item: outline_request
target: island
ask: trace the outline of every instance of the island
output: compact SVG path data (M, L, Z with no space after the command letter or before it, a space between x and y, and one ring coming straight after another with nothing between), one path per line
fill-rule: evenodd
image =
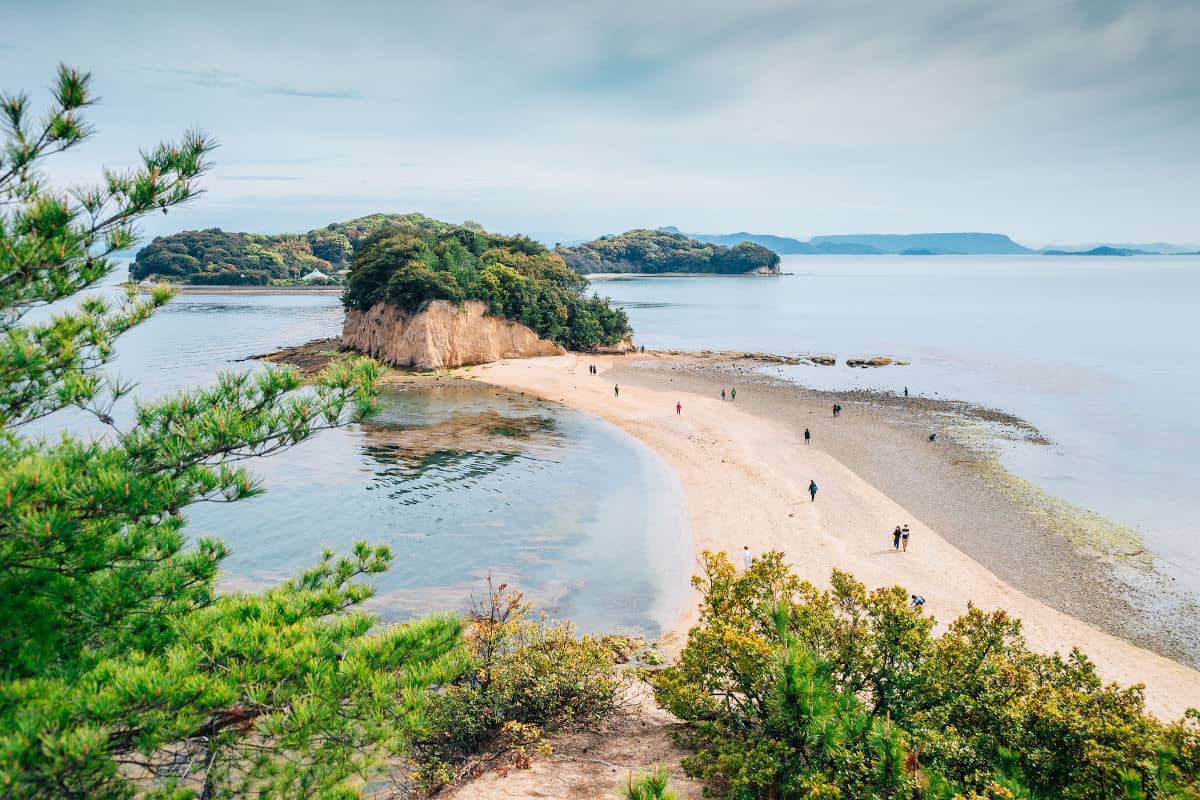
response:
M702 242L677 232L662 230L634 229L618 235L606 236L571 247L558 246L555 251L573 271L584 274L629 273L747 274L776 275L780 273L780 256L769 249L753 242L741 242L730 247Z
M477 364L501 359L560 354L564 350L621 352L632 347L630 327L625 313L597 295L587 296L588 280L567 267L562 258L528 237L489 233L475 223L454 225L420 216L388 223L358 242L342 301L347 310L341 345L397 365L426 370Z
M136 281L154 280L195 285L235 285L252 286L283 285L302 282L343 282L358 248L368 236L385 227L401 225L429 228L444 224L418 213L396 214L377 213L311 230L306 233L263 234L224 231L218 228L188 231L155 238L138 252L130 267L130 277ZM476 223L466 222L463 226L481 229Z

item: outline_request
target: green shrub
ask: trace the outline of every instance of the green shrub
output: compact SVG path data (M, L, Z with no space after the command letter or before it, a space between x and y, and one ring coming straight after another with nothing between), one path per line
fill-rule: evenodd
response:
M740 575L724 555L704 554L704 572L693 581L704 594L700 623L692 630L679 662L652 678L659 703L690 724L686 739L696 752L684 762L689 774L708 779L718 796L729 798L1062 798L1066 800L1200 798L1200 715L1194 712L1167 726L1146 713L1141 686L1103 685L1090 660L1076 650L1066 657L1030 652L1017 621L1002 611L969 610L940 636L932 635L933 620L907 605L908 592L898 586L870 591L846 573L834 571L830 590L822 591L790 574L779 553L769 553Z
M412 752L414 776L424 789L436 789L474 770L473 758L479 756L516 767L527 766L532 751L549 752L543 734L567 728L589 728L600 724L616 707L620 679L608 648L593 636L577 637L571 623L550 621L543 615L535 615L519 593L509 592L503 584L489 594L488 604L473 610L466 638L473 665L463 677L434 695L426 712L427 726Z

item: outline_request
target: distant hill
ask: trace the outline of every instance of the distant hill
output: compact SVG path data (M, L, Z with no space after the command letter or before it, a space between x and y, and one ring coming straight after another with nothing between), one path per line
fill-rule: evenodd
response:
M1146 251L1106 246L1099 246L1088 250L1082 251L1048 250L1041 251L1041 255L1052 256L1114 256L1123 257L1139 255L1161 255L1161 253L1154 253Z
M901 235L879 234L816 236L806 241L778 235L739 232L728 234L689 233L685 235L699 241L731 247L740 242L751 242L767 248L781 255L875 255L894 254L917 255L1004 255L1031 254L1035 251L1018 244L1005 235L988 233L938 233ZM658 229L665 232L679 233L678 227L668 226Z
M1176 244L1164 242L1140 243L1093 242L1093 243L1069 245L1049 245L1041 249L1042 254L1078 254L1087 253L1102 248L1125 251L1132 255L1190 255L1200 251L1200 245L1192 244ZM1100 253L1105 256L1113 253Z
M675 231L636 229L614 236L607 236L572 247L559 247L555 250L573 270L584 274L605 273L656 273L778 274L780 257L768 248L749 241L742 241L730 247L719 244L703 242Z
M691 233L686 235L701 242L729 247L734 246L742 242L750 242L767 248L780 255L803 254L811 254L816 251L809 243L793 238L767 234L753 234L746 232L727 234L699 234ZM657 230L672 233L680 233L679 229L673 226L663 226Z
M885 253L899 253L919 251L923 254L1004 255L1030 254L1034 251L1015 242L1004 234L969 232L963 233L881 234L818 236L809 240L811 245L818 246L823 244L842 245L858 245L870 247Z

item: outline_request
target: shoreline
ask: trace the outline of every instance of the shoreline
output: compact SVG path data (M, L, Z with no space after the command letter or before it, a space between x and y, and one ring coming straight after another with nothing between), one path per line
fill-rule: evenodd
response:
M286 295L309 294L340 294L345 290L345 286L266 286L256 285L244 286L222 285L199 285L155 284L149 287L136 286L141 293L163 285L180 294L195 295L211 294L216 295Z
M1182 662L1196 663L1195 639L1170 635L1167 624L1180 622L1166 613L1157 623L1122 597L1119 584L1103 562L1071 547L974 465L984 462L978 453L946 436L930 447L915 427L929 424L928 415L956 410L923 398L868 397L860 393L824 392L694 357L651 354L618 357L579 354L466 367L457 374L473 380L542 397L605 418L655 450L676 472L688 498L688 517L696 550L727 550L735 561L744 544L755 554L780 549L800 576L819 586L827 585L832 567L848 570L870 587L899 584L927 597L926 609L939 620L939 630L973 603L984 608L1004 608L1021 619L1031 648L1066 653L1076 646L1094 660L1102 677L1125 684L1144 683L1148 710L1166 719L1178 718L1187 707L1200 706L1200 672ZM681 648L695 610L668 630L661 641L667 650ZM914 529L908 553L893 551L889 531L902 522ZM718 399L721 385L741 388L736 404ZM840 420L832 420L828 410L833 397L849 406ZM810 503L805 489L811 476L820 487L816 503ZM805 448L798 434L807 426L813 430L815 444ZM1000 419L979 418L979 423L1013 424L999 411ZM598 364L600 377L588 375L588 363ZM621 397L613 398L613 382L622 385ZM683 402L683 415L673 413L676 401Z

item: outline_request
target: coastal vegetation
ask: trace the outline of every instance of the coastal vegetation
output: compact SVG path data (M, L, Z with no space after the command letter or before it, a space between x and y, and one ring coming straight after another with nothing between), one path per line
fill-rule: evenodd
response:
M418 213L404 214L374 214L312 230L304 234L267 234L228 232L215 228L197 231L185 231L154 239L139 251L130 267L130 276L136 280L157 280L198 285L266 285L282 281L297 281L314 270L332 277L349 268L359 245L366 237L384 227L405 224L428 230L449 227Z
M724 554L705 553L695 587L703 593L701 615L678 662L655 677L656 696L663 706L691 724L685 738L696 753L683 763L688 773L706 779L717 796L727 798L914 798L925 800L1092 799L1200 798L1200 712L1190 711L1184 719L1167 725L1146 713L1141 686L1104 685L1084 653L1042 655L1028 650L1018 621L1001 610L988 612L973 608L935 637L932 622L899 586L870 591L847 573L834 571L829 590L820 590L791 574L777 551L755 560L749 569L739 574Z
M613 236L607 236L572 247L559 247L554 251L560 255L571 269L583 274L606 273L695 273L740 274L760 272L778 273L780 260L778 255L765 247L751 242L741 242L729 247L701 242L679 233L670 231L637 229Z
M364 311L382 303L410 312L419 312L432 300L454 301L479 300L486 303L491 313L526 325L541 337L571 349L586 350L617 343L631 332L624 312L598 296L585 294L589 281L567 268L561 258L530 238L489 233L474 224L452 225L424 218L386 225L364 239L356 253L343 300L347 309Z
M472 609L466 641L472 665L460 678L431 697L425 731L415 742L411 757L418 786L425 791L436 790L488 767L527 768L533 755L550 753L546 735L563 729L594 728L614 712L621 682L609 644L593 636L578 637L570 622L548 620L544 614L535 615L530 604L504 584L493 588L489 579L488 600Z

